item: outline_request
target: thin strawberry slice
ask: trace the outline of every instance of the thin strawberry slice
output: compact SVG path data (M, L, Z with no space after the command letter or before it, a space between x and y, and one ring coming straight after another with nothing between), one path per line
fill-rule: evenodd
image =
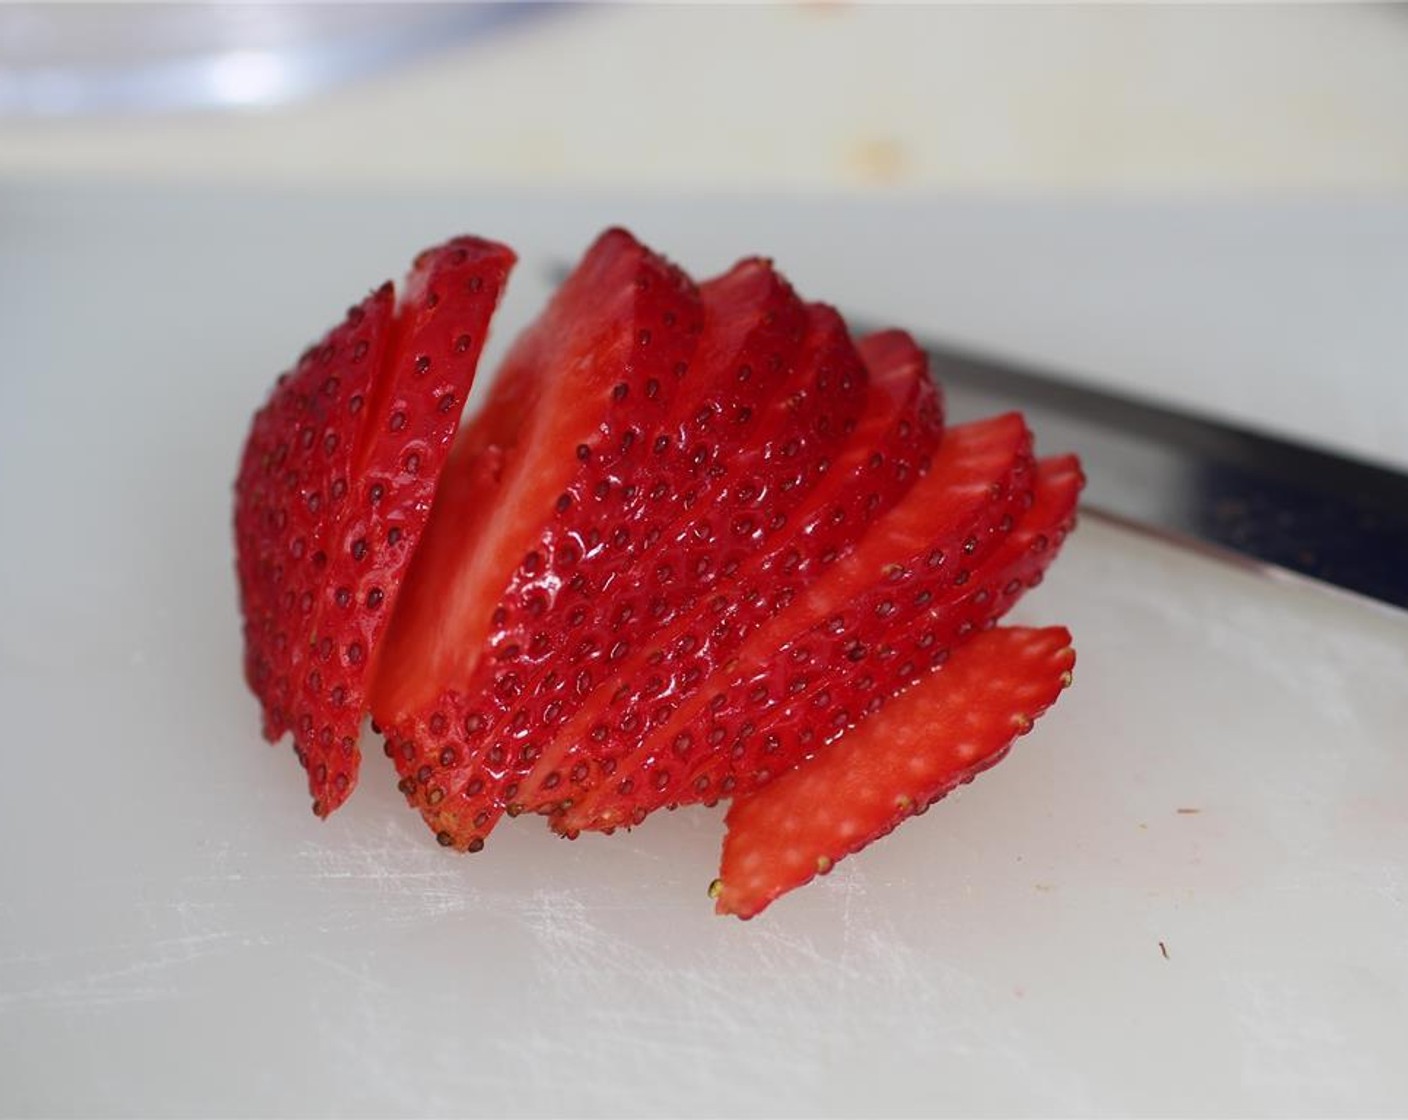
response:
M1073 455L1039 463L1034 505L969 578L936 585L935 598L917 615L911 608L924 594L916 591L910 609L875 610L894 591L889 579L857 599L854 611L829 617L824 624L785 644L763 670L731 691L725 703L711 702L709 713L696 728L696 738L715 744L715 751L697 753L677 779L678 795L666 804L708 802L757 789L878 712L888 699L943 664L957 647L1001 618L1026 591L1038 584L1073 525L1083 477ZM660 802L639 793L605 821L639 820ZM636 788L649 791L659 785L647 776Z
M983 632L954 653L948 662L866 722L763 789L737 798L730 807L719 878L710 886L717 912L749 919L785 893L830 870L836 862L870 844L1003 757L1016 737L1027 732L1070 682L1075 657L1066 628L998 629Z
M898 632L952 586L964 586L974 570L1010 531L1032 494L1031 437L1019 415L1010 414L947 431L929 470L863 538L853 552L807 588L795 602L754 633L734 663L696 689L689 699L636 737L636 748L615 774L579 795L554 821L554 827L569 835L584 828L604 829L637 822L656 807L727 795L734 784L717 785L726 775L701 767L714 760L752 772L742 761L752 748L760 717L797 698L820 679L838 683L848 675L869 672L881 691L896 689L909 682L892 679L899 666L873 652L872 629ZM770 774L780 772L774 759L757 758L753 769ZM782 745L765 737L757 750L775 753ZM633 731L623 718L616 725L624 737ZM807 737L801 745L812 750L822 744Z
M263 705L265 736L273 741L292 728L296 752L307 772L315 813L323 817L341 805L355 785L359 761L357 742L368 680L412 550L425 524L437 479L469 391L489 321L515 259L510 249L476 238L459 238L419 256L398 307L390 283L377 290L283 376L252 424L235 489L235 535L244 629L246 678Z
M300 704L295 684L308 657L307 642L291 631L320 609L328 559L337 524L322 514L334 481L343 500L351 476L366 398L384 364L394 316L394 290L389 282L349 311L344 322L304 353L293 371L282 374L266 405L255 415L236 484L235 527L238 573L244 618L246 680L262 702L265 736L276 741L298 720ZM339 434L339 424L356 434ZM331 437L320 450L318 442Z
M766 783L770 774L815 750L807 728L847 729L875 714L893 692L877 686L875 673L866 666L894 667L891 679L902 687L945 662L953 650L974 635L994 626L1026 592L1039 585L1075 524L1084 477L1077 457L1068 454L1039 461L1033 504L1012 531L962 585L953 585L920 616L896 626L881 612L861 612L863 629L856 636L875 657L861 659L854 670L832 678L819 678L748 735L740 735L741 757L730 752L729 768L741 791Z
M793 515L788 532L773 534L740 558L729 557L732 575L713 584L700 609L682 613L632 654L613 676L609 687L596 690L555 733L540 775L522 799L539 811L575 797L594 780L609 776L621 758L635 748L640 727L660 723L757 629L790 604L822 572L848 553L870 524L894 506L929 467L942 430L942 406L937 388L929 377L925 355L905 332L889 331L866 337L857 346L870 377L866 408L855 429L825 475Z

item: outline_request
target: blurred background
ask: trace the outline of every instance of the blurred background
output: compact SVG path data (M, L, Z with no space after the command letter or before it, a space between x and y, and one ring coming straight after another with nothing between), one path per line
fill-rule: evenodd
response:
M93 176L290 183L471 184L787 192L863 192L1295 197L1403 195L1408 184L1408 12L1404 5L890 5L823 3L768 6L365 4L0 4L0 176Z

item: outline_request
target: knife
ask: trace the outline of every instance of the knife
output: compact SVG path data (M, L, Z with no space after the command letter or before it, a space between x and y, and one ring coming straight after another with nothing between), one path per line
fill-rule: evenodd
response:
M949 415L955 422L1012 409L1023 411L1044 448L1077 451L1088 478L1081 509L1275 569L1295 573L1408 611L1408 474L1207 417L1091 387L1067 378L940 344L925 342L935 379L944 387Z

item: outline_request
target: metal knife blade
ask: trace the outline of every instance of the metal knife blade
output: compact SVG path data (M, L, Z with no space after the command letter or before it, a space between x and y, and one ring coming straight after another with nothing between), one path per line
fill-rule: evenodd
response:
M945 389L950 417L956 422L1013 409L1022 411L1039 440L1038 452L1077 451L1089 477L1083 507L1314 579L1408 610L1408 474L1190 413L1104 391L1012 363L926 342L934 377Z

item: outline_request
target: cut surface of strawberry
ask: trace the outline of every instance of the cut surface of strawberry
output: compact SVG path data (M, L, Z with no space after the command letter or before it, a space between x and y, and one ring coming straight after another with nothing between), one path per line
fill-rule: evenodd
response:
M954 653L945 666L900 696L865 723L763 789L735 798L728 812L720 875L710 889L718 912L750 919L781 895L830 870L836 862L862 848L1002 758L1018 735L1025 733L1070 682L1075 657L1064 627L1041 629L998 628L979 634Z
M306 769L315 813L324 817L343 802L356 784L359 760L357 744L369 678L411 554L427 519L437 480L470 388L491 316L515 258L507 247L475 238L458 238L419 256L398 305L390 283L377 290L284 375L252 423L235 489L235 534L248 682L263 706L265 736L273 741L292 729L296 753Z

